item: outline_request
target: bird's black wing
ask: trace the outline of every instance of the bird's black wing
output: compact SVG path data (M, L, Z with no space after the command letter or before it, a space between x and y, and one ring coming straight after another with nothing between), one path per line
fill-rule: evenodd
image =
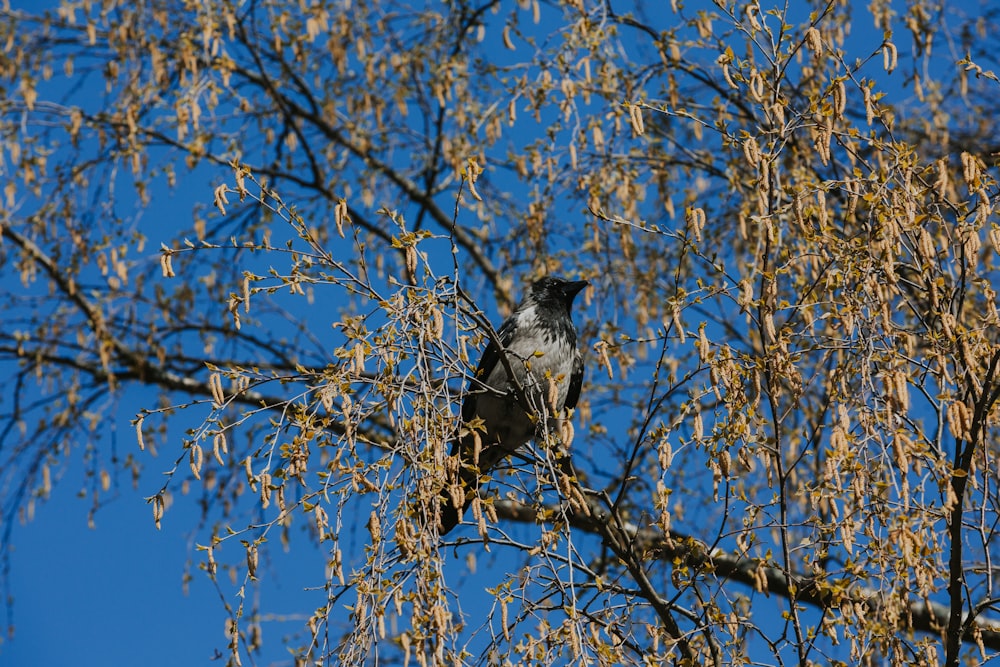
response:
M462 421L469 421L476 417L476 400L479 394L490 389L485 389L484 384L493 372L497 365L501 363L501 350L491 339L478 364L473 381L471 383L462 408ZM504 320L497 332L497 336L503 348L509 347L512 342L518 327L516 314ZM499 390L503 387L492 387L491 389Z
M501 362L502 350L510 347L518 327L516 313L503 322L497 333L496 339L500 342L500 347L491 339L478 364L474 378L470 383L462 408L462 421L467 423L476 418L478 411L478 399L485 391L502 390L504 387L489 387L485 384ZM457 506L449 491L443 488L440 497L440 521L439 528L441 536L447 533L460 521L460 513L469 505L479 486L479 471L469 465L472 454L469 450L473 441L467 438L456 438L452 444L451 456L459 456L459 478L465 493L465 499L461 506Z
M576 407L581 392L584 366L582 355L578 349L574 351L573 367L570 376L568 390L565 402L565 407L571 409Z

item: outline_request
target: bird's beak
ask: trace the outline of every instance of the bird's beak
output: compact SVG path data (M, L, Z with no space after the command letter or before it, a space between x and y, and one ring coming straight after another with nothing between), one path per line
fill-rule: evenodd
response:
M588 280L580 280L582 281L569 282L562 288L567 297L572 298L576 296L581 291L590 284Z

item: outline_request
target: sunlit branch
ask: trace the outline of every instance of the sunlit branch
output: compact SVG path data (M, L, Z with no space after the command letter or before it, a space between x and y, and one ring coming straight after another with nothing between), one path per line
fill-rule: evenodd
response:
M828 575L811 576L791 574L753 558L741 558L718 549L710 550L709 545L697 538L674 531L667 534L655 529L643 529L628 521L618 521L621 535L626 538L629 550L648 559L656 559L693 568L702 576L737 581L769 595L791 597L789 586L794 586L796 600L824 610L835 610L846 604L859 604L873 614L879 614L883 608L883 592L857 585L838 591L830 584ZM948 606L928 600L913 599L900 617L910 621L906 629L938 635L948 624L951 611ZM981 639L985 647L1000 650L1000 623L977 618L964 632L962 640L973 645ZM594 502L594 514L567 513L574 529L605 537L611 520L607 512ZM493 505L498 517L507 520L531 524L539 522L538 511L533 506L506 499L494 500ZM543 509L544 516L561 516L563 509L558 506L548 506Z

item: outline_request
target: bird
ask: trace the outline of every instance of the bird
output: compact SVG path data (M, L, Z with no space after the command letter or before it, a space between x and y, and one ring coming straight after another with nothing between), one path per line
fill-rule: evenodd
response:
M457 469L457 489L449 483L440 494L439 534L444 535L453 529L478 492L482 478L501 461L545 430L558 433L558 416L564 409L576 407L581 391L584 366L571 313L574 297L590 284L587 280L571 281L547 275L533 282L514 311L501 325L483 353L462 405L460 428L451 448L452 470Z

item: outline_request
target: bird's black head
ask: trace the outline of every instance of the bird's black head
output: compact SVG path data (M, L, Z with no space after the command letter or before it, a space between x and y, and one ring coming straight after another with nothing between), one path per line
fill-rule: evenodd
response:
M576 295L590 283L586 280L576 281L568 281L557 277L547 276L534 282L529 289L526 301L549 307L561 307L568 311Z

